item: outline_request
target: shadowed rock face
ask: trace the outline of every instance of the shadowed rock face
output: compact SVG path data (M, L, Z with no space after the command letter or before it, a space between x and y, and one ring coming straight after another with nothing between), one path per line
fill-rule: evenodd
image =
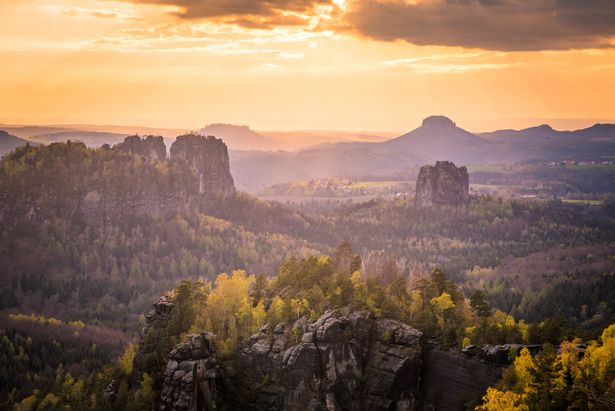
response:
M466 167L456 167L452 162L446 161L438 161L435 166L423 166L420 170L416 185L416 200L420 206L427 207L434 205L449 205L458 206L467 203L469 199L469 176Z
M228 152L227 147L221 139L217 139L213 136L187 135L177 137L170 150L171 160L180 160L186 162L191 168L197 172L199 180L199 193L220 193L229 194L235 192L234 182L230 170Z
M170 354L161 395L161 410L212 410L222 396L220 388L232 383L243 397L236 405L242 409L263 410L417 410L422 365L421 332L398 321L374 318L369 312L340 309L327 312L315 322L310 324L303 317L292 326L277 325L271 333L264 329L252 337L250 346L239 353L239 373L233 380L225 382L215 357L215 348L211 334L191 335Z
M189 411L211 411L225 406L233 409L260 410L385 411L456 410L479 402L486 389L499 381L502 369L510 364L510 353L525 347L535 354L540 347L509 344L499 346L467 347L461 352L439 349L424 342L420 331L395 320L374 318L371 313L343 308L326 312L312 324L304 317L289 325L279 324L271 330L266 326L252 337L247 347L236 352L233 377L224 376L221 360L216 357L216 336L210 333L190 334L171 351L164 375L160 401L160 410ZM166 299L160 299L155 305L155 309L147 318L147 328L163 327L164 319L172 308Z
M136 135L127 137L123 142L114 146L114 149L147 158L155 160L162 160L166 159L166 147L163 140L163 137L150 135L143 139Z
M413 410L418 400L421 365L421 332L405 324L393 320L375 319L369 312L340 309L326 313L312 325L300 320L288 329L277 326L272 335L262 332L252 337L253 344L241 353L240 366L242 374L238 382L242 387L250 387L247 402L252 409L263 410L275 409L284 410ZM300 342L293 344L293 338L300 338Z
M169 354L169 359L164 375L163 387L160 400L160 410L167 410L182 411L195 410L212 411L217 409L218 399L222 381L222 370L216 358L215 335L208 333L191 334Z

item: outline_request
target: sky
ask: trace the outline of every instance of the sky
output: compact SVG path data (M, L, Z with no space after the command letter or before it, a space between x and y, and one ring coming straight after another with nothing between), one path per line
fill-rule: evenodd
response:
M523 127L547 122L560 129L579 128L598 122L615 122L615 0L156 0L0 0L0 124L116 124L195 129L216 122L248 125L259 130L411 130L427 115L445 114L462 127L474 131Z

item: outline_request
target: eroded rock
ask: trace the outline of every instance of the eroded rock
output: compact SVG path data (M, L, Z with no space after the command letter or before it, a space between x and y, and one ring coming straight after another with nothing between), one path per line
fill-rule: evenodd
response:
M114 146L115 149L135 155L155 160L162 160L166 159L166 148L162 136L156 136L150 135L143 138L137 135L127 137L122 143L120 143Z
M435 166L423 166L420 170L416 185L416 200L419 205L423 207L428 207L434 205L449 205L458 206L469 202L469 176L466 167L456 167L451 161L438 161Z
M235 192L234 182L230 170L229 160L227 147L222 140L212 136L190 135L178 136L171 147L170 152L172 160L179 160L185 162L197 173L199 180L198 189L200 193L218 193L229 194Z

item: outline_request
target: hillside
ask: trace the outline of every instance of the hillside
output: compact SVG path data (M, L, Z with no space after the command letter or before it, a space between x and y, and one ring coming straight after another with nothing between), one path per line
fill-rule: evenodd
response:
M520 131L504 130L476 135L461 128L448 118L441 116L433 116L425 119L421 126L402 136L383 142L354 142L327 144L300 150L296 152L271 152L265 153L241 152L232 154L231 167L240 190L255 192L274 184L316 178L348 176L359 177L370 175L389 175L403 172L409 167L445 159L466 165L509 164L524 162L575 160L610 161L615 159L615 125L596 125L587 129L567 132L556 131L545 125Z
M113 145L122 142L127 135L122 134L103 132L81 131L63 131L61 132L57 132L37 135L32 137L32 140L42 144L47 144L70 141L77 142L83 142L86 146L94 148L96 147L100 147L105 144Z
M419 206L413 199L377 200L309 214L235 192L225 143L210 136L178 136L168 155L162 136L132 136L114 147L88 148L82 143L59 143L19 148L0 161L0 323L12 327L0 333L7 354L2 363L19 374L4 373L0 406L32 402L44 406L51 401L93 409L108 409L110 400L117 409L151 409L142 402L171 404L182 409L174 394L189 398L193 391L180 383L184 375L204 355L203 340L186 336L191 331L217 340L206 347L220 362L206 363L230 374L196 382L225 385L218 399L242 409L252 402L265 408L288 409L271 403L303 396L314 404L324 404L324 393L305 384L304 378L339 360L350 367L350 373L318 374L319 384L348 384L348 390L328 389L326 398L356 398L380 405L414 395L429 404L444 393L461 401L477 401L487 386L495 384L507 362L496 362L499 371L492 373L479 356L467 374L467 356L450 351L469 343L558 343L575 335L594 340L615 318L612 296L614 267L615 217L612 199L597 206L538 201L515 201L475 196L462 206ZM140 345L128 344L118 363L109 364L122 341L128 341L145 324ZM377 368L412 384L379 379ZM369 347L373 355L359 356L350 346ZM310 344L315 344L327 356L320 362ZM299 380L285 379L286 365ZM50 368L38 364L47 351ZM144 317L152 302L158 300L155 311ZM369 382L373 391L352 388ZM39 371L36 377L22 371L28 367ZM508 359L509 345L497 349ZM36 324L49 324L39 333ZM456 385L454 396L446 387ZM446 375L453 368L456 378Z
M10 134L5 131L0 130L0 157L1 157L9 153L18 147L22 146L30 142L28 141Z
M247 126L232 125L228 124L216 123L208 125L200 130L200 133L204 135L212 135L217 137L223 139L231 150L271 150L278 146L276 141L270 138L264 136L252 130Z

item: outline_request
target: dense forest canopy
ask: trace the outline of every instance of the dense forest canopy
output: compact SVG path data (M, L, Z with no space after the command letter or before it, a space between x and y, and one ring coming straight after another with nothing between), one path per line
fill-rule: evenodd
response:
M592 367L608 369L590 384L599 397L608 391L610 341L602 331L615 321L615 203L608 199L596 207L553 200L510 200L487 196L474 196L466 206L419 207L411 198L377 199L365 203L302 211L240 193L221 195L199 193L196 173L180 161L158 161L105 148L94 149L71 142L20 148L0 161L0 324L2 343L2 406L20 409L109 409L103 392L113 378L119 384L114 409L147 409L156 403L161 381L161 370L172 347L189 331L207 330L215 333L232 369L232 353L264 326L316 318L330 308L349 307L409 323L443 346L457 349L469 344L499 343L556 344L578 337L597 342L586 362L562 366L571 376L566 389L576 387L566 405L592 400L575 379ZM135 361L136 345L124 345L137 334L152 303L168 289L175 308L165 327L143 336L149 350ZM488 391L485 407L493 400L525 404L528 392L508 380L496 391ZM553 379L559 374L547 367L567 360L551 355L551 365L535 363Z

